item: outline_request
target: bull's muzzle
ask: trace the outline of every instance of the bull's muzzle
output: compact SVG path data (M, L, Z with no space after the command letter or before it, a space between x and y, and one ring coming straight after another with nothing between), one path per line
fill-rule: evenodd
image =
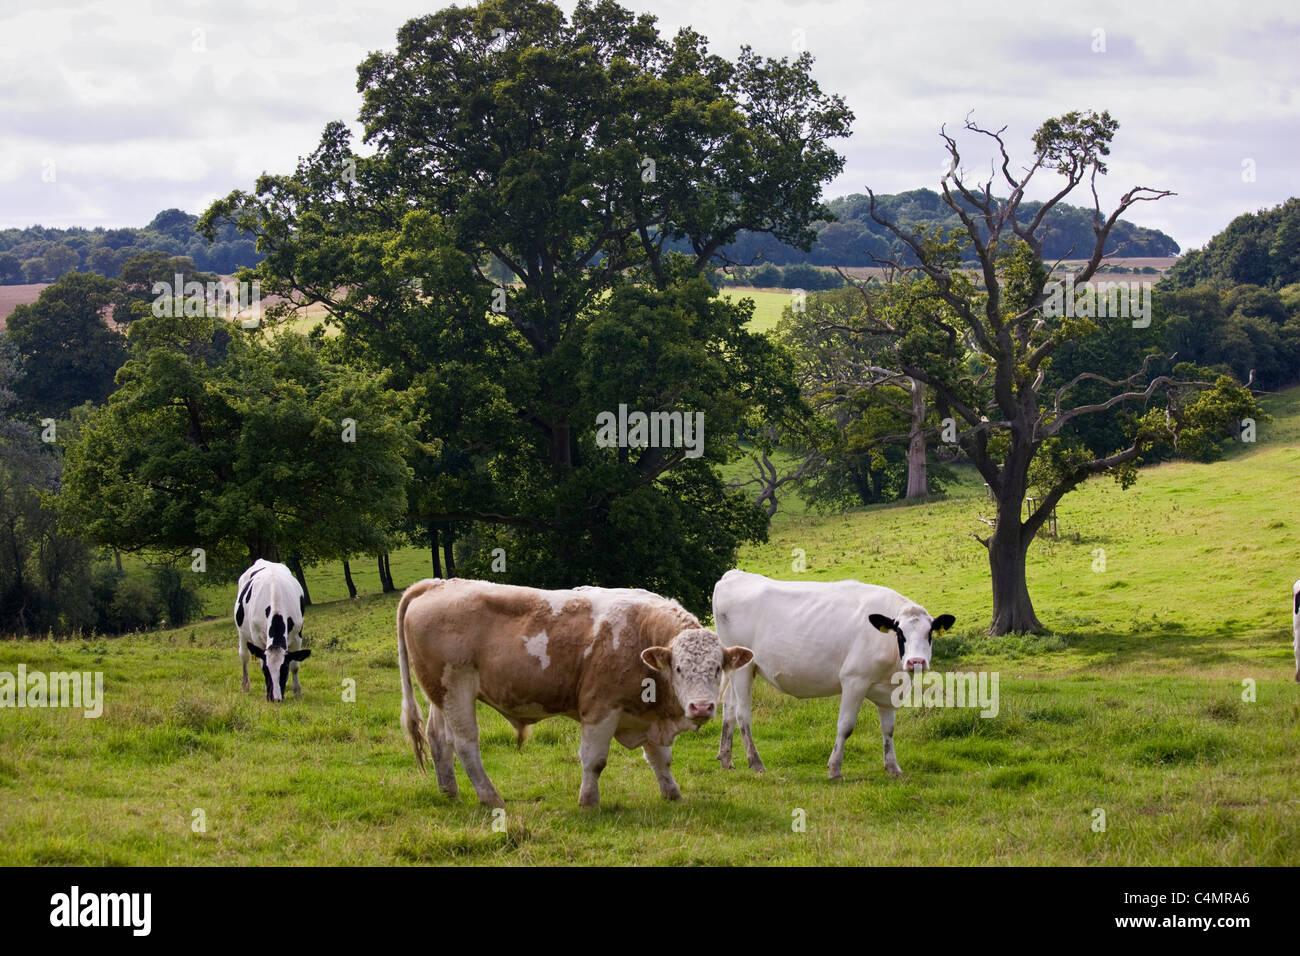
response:
M715 705L713 701L695 701L688 704L687 711L688 716L693 719L707 719L712 717L715 709Z

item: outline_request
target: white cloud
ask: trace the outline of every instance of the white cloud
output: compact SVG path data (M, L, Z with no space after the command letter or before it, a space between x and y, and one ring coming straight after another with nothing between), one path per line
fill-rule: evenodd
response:
M1287 1L1193 10L1173 0L1137 5L1109 1L1071 9L1025 2L973 11L958 1L761 0L624 0L625 6L655 14L666 34L688 24L709 38L715 52L733 58L742 43L767 56L795 55L798 40L817 57L816 74L824 89L842 94L857 115L854 136L840 145L848 164L826 195L935 186L943 155L938 126L958 127L969 110L987 126L1006 126L1017 160L1027 156L1031 132L1048 116L1079 108L1107 109L1121 122L1102 199L1111 203L1131 184L1174 188L1180 195L1135 210L1135 221L1167 230L1186 247L1201 244L1234 216L1300 195L1298 108L1300 13ZM357 127L356 67L371 50L392 47L398 26L432 7L412 0L375 0L366 4L288 0L7 0L0 31L0 225L68 223L139 226L168 204L196 211L232 188L249 188L262 171L287 171L315 146L325 122L339 118ZM40 189L41 162L56 159L63 189ZM1240 163L1255 159L1257 180L1243 184ZM986 169L987 157L971 156L970 168ZM1105 52L1094 52L1101 29Z

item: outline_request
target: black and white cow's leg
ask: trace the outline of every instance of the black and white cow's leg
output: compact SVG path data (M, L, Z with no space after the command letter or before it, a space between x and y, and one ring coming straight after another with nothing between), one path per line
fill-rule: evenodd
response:
M883 705L877 704L883 741L884 766L888 774L896 777L903 775L896 759L893 736L895 723L896 709L891 705Z
M504 802L489 778L482 763L475 706L478 689L477 673L470 669L443 676L447 689L443 699L443 714L456 752L482 804L504 808Z
M735 769L732 757L734 740L736 705L734 691L734 682L729 674L723 678L726 682L722 696L721 733L717 758L723 769Z
M589 722L586 718L582 721L579 753L583 771L578 805L584 807L596 807L599 802L598 778L607 764L609 748L621 717L621 711L615 710L600 718Z
M749 768L756 772L764 772L765 768L756 748L752 734L752 690L756 667L752 664L733 670L729 675L729 687L734 688L735 720L741 734L746 749Z
M454 771L454 760L444 716L441 708L431 702L430 714L426 723L425 734L434 765L439 788L443 794L453 799L458 797L458 786Z
M669 746L660 746L647 742L642 747L645 759L654 771L663 797L669 801L681 799L681 792L671 773L672 752Z
M845 679L842 683L842 691L838 717L836 741L828 762L829 779L834 780L842 779L842 766L846 742L856 727L859 711L868 688L867 684L854 680Z
M247 646L247 640L241 635L239 642L239 654L242 666L242 673L241 690L247 693L250 689L250 683L248 673L248 663L251 656Z
M292 688L295 696L300 697L302 692L299 680L299 660L292 660L290 666L290 670L292 678ZM297 646L291 649L298 650L301 646L301 640L296 641Z

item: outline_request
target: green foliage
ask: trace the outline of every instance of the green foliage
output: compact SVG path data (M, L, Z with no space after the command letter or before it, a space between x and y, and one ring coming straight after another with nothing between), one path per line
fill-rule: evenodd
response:
M144 228L90 229L75 227L63 229L38 226L0 230L0 284L52 282L71 271L89 272L109 278L117 277L124 264L134 256L159 251L168 257L187 257L200 269L219 274L231 274L239 267L256 265L260 260L253 241L239 235L232 226L214 231L211 243L195 233L196 217L177 209L169 209L161 212Z
M1253 373L1256 386L1273 390L1300 381L1300 301L1289 288L1273 289L1257 285L1204 281L1190 287L1159 285L1157 289L1157 308L1165 330L1166 348L1182 361L1228 373L1244 383Z
M1276 288L1300 281L1300 199L1293 198L1275 207L1255 213L1245 213L1237 217L1221 232L1214 236L1204 248L1190 251L1176 262L1161 282L1162 288L1171 291L1188 291L1206 282L1219 284L1230 283Z
M28 421L11 417L15 401L14 384L20 381L19 360L12 344L0 338L0 633L63 633L92 624L89 606L89 554L80 542L60 531L50 496L58 490L61 465L55 445L41 442Z
M230 573L257 556L295 555L305 562L385 549L384 532L401 514L408 471L403 458L409 443L406 403L383 385L383 376L338 365L324 356L320 345L289 332L264 340L258 332L230 331L218 320L205 317L146 317L131 326L132 355L107 406L88 413L70 447L60 508L64 522L88 540L127 551L146 549L187 556L196 547L205 549L212 571ZM348 441L347 418L354 421L355 441Z
M115 373L127 356L124 336L107 326L103 314L117 293L117 283L99 276L72 272L41 292L35 304L17 306L9 318L5 336L21 357L24 375L14 387L23 409L43 417L64 417L74 407L88 402L102 403L112 390Z

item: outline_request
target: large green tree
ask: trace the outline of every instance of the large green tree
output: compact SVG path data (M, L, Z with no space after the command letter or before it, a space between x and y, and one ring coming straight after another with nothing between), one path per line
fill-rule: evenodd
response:
M633 584L656 588L700 607L740 543L764 534L764 518L739 494L727 491L711 466L733 455L739 425L752 413L775 419L799 406L789 364L770 343L745 331L750 307L720 299L702 276L742 230L761 231L806 249L827 212L820 200L821 185L843 167L829 142L848 133L852 114L811 79L811 58L765 60L744 47L735 63L709 53L704 38L689 29L661 38L652 19L609 2L579 3L570 19L551 3L489 0L471 8L453 7L403 25L395 52L371 55L359 68L368 156L355 155L343 124L329 125L318 149L291 175L262 177L251 194L235 193L214 205L200 221L201 230L232 220L258 238L263 292L325 303L347 349L425 390L423 445L410 510L421 527L473 523L507 553L506 577L542 584ZM700 458L683 447L598 446L596 418L619 407L704 414L706 436ZM669 254L670 240L691 251Z

